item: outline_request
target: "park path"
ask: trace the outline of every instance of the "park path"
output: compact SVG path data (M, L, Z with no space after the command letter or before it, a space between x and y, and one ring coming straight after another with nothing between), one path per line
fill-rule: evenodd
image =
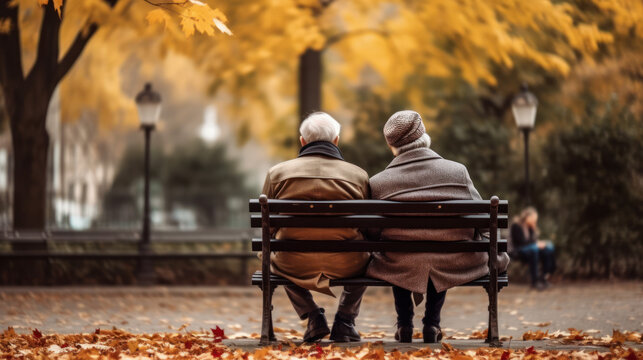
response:
M0 328L12 327L18 332L28 332L35 327L44 333L68 333L91 332L98 328L106 329L115 327L136 333L173 332L183 327L189 330L201 330L219 326L225 329L227 335L241 336L259 332L261 300L260 291L253 287L51 287L5 287L0 290ZM613 329L642 332L643 326L643 282L592 282L559 284L544 292L536 292L523 285L512 285L501 291L499 299L501 336L519 339L527 330L566 330L570 328L582 329L598 336L611 335ZM448 335L463 336L486 327L486 292L477 288L457 288L449 291L442 317L442 325ZM394 329L395 319L391 289L370 288L363 299L362 312L357 321L358 329L374 339L382 338L390 340ZM293 334L304 331L303 323L297 319L282 289L277 289L274 301L275 327L286 330L294 329ZM326 308L329 321L334 315L337 300L327 296L318 295L319 303ZM421 310L417 308L415 322L416 327L420 326Z

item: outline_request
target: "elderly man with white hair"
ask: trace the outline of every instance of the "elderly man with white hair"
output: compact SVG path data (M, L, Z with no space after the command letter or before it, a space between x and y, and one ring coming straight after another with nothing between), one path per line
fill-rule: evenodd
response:
M300 127L300 140L302 147L297 158L279 164L269 169L262 192L273 199L320 200L343 200L366 199L369 195L368 175L364 170L345 161L338 147L340 124L327 113L317 112L307 117ZM330 339L337 342L359 341L360 337L354 326L354 322L359 312L362 296L366 288L361 286L344 288L341 296L332 331L329 330L323 309L316 304L310 290L334 296L329 287L329 280L362 275L371 255L367 253L309 253L277 252L271 256L272 271L292 281L295 285L285 287L286 292L297 313L301 319L309 319L303 341L312 342L320 340L330 333ZM312 228L283 228L275 230L274 237L278 239L305 240L364 240L358 229L348 228L332 229Z

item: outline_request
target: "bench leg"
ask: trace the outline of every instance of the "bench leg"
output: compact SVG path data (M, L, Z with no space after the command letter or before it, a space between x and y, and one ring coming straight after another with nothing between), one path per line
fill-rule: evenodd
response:
M277 340L275 336L273 325L272 316L272 312L274 309L274 307L271 303L270 311L271 309L270 320L269 333L270 341L275 341ZM271 286L271 292L270 290L271 296L271 300L272 298L275 290L277 286Z
M489 344L490 347L502 347L502 343L499 339L498 320L497 302L498 296L498 291L491 290L490 287L485 287L488 294L489 299L488 314L489 312L488 331L487 339L484 341Z
M262 288L263 292L263 304L262 323L262 327L260 345L269 345L271 341L276 341L276 336L275 338L272 317L272 312L273 308L272 303L272 297L274 293L276 286L270 286L270 290L266 291Z

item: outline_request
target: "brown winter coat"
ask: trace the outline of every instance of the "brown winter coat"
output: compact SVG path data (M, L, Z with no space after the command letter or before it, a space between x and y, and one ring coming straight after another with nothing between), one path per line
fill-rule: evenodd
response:
M474 186L464 165L444 159L429 148L421 148L405 152L397 156L386 169L370 179L371 194L373 199L400 201L480 200L481 198ZM438 292L476 279L488 273L488 253L376 253L366 272L367 276L384 280L417 293L426 293L428 278L431 278ZM474 230L448 229L384 229L381 234L382 239L406 241L421 240L446 241L455 241L473 239ZM509 261L508 255L504 253L499 256L499 269L505 270Z
M364 170L339 158L316 154L311 154L278 164L269 170L262 192L270 199L330 200L368 199L368 175ZM363 274L370 257L369 253L308 253L276 252L271 255L272 264L271 271L288 279L300 287L333 295L329 288L329 279L359 276ZM300 228L281 228L273 235L278 239L315 240L363 240L362 234L356 229Z

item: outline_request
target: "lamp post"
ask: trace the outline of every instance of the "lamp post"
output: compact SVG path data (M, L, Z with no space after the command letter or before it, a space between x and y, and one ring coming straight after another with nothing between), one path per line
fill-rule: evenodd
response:
M528 151L529 147L529 135L534 126L538 102L536 96L528 90L527 84L526 83L521 86L521 91L512 99L512 111L518 129L522 131L524 135L524 148L525 180L525 193L526 203L530 205L529 180L529 155Z
M138 111L141 128L144 132L145 142L144 175L144 196L143 219L141 238L139 245L139 254L143 256L139 257L138 282L144 285L149 285L153 283L155 279L155 274L152 265L151 260L147 255L151 254L150 235L150 193L149 189L150 177L150 143L151 133L159 119L161 110L161 98L159 94L153 90L150 83L146 83L143 90L137 94L135 99Z

